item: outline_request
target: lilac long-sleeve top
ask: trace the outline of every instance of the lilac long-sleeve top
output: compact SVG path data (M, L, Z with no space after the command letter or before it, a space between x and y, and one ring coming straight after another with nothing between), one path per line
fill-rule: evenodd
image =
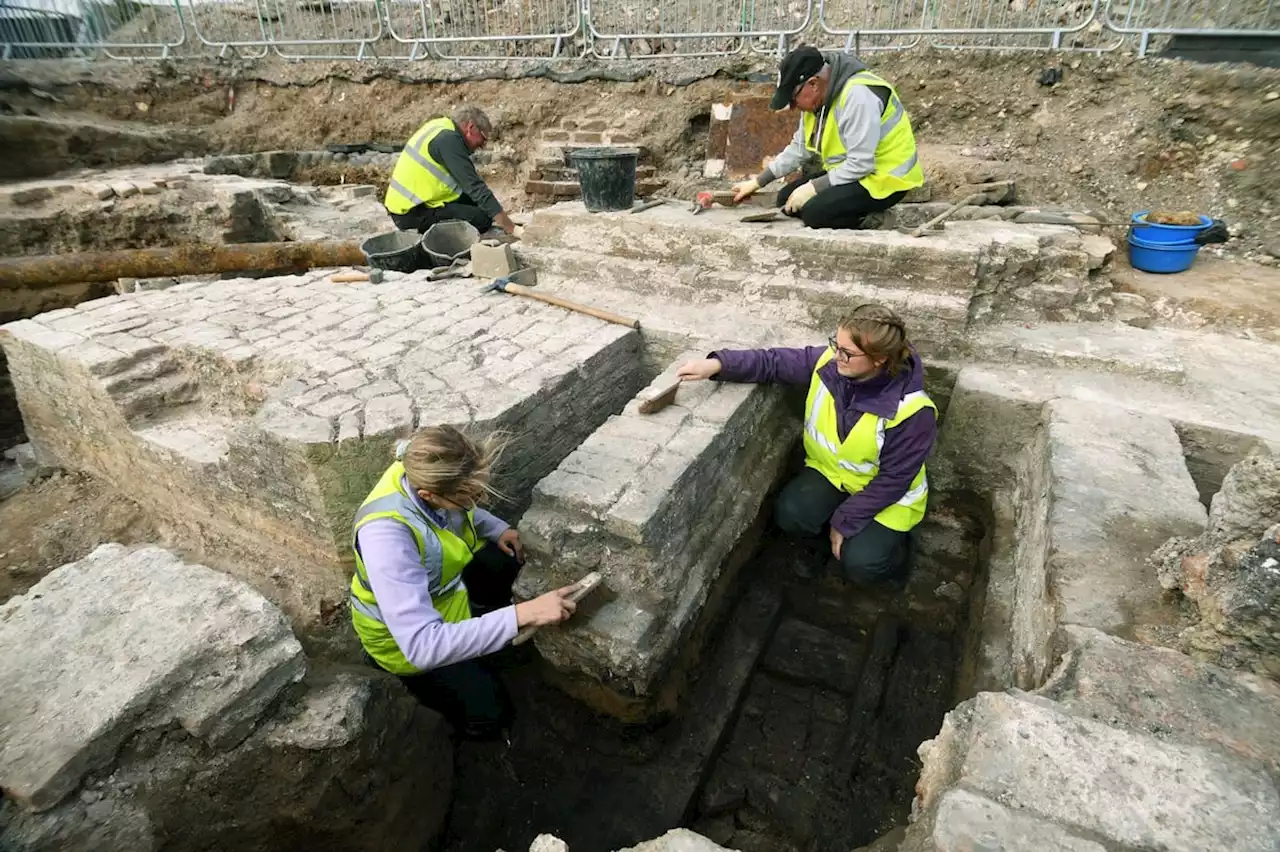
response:
M925 407L886 433L878 473L861 491L851 495L838 506L830 520L832 527L847 538L857 534L881 511L903 497L933 447L937 431L935 411ZM912 347L906 366L895 377L883 372L863 381L840 376L834 358L818 372L835 403L839 438L842 443L862 414L867 413L886 418L895 417L900 400L908 393L925 389L922 361ZM716 380L750 383L774 382L808 385L819 359L828 348L811 346L802 348L779 348L752 350L721 350L709 354L723 365Z
M412 534L406 526L392 519L377 519L362 526L357 533L357 544L382 616L398 646L411 664L422 670L430 670L494 652L508 644L518 632L514 605L458 623L447 623L433 605L429 591L431 580L440 576L444 566L439 541L429 536L425 542L425 559L421 559ZM465 521L463 512L438 510L425 505L405 479L402 483L422 513L439 526L461 535ZM484 509L476 509L473 515L476 534L495 542L510 526Z

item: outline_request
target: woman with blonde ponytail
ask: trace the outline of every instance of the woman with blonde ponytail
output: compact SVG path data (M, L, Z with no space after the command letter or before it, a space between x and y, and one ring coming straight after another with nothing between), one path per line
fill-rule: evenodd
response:
M685 364L678 373L685 380L712 379L735 382L778 382L809 386L804 427L805 469L782 489L775 504L775 522L785 533L820 541L825 530L831 555L839 562L846 578L857 583L901 582L906 578L912 550L910 533L926 511L928 489L925 462L936 439L936 407L924 389L922 362L908 339L905 323L889 309L867 303L842 318L826 346L713 352L705 359ZM813 559L799 559L795 567L800 576L813 577L818 567Z
M512 606L512 586L524 560L518 532L477 504L495 494L489 479L502 445L497 435L476 441L450 425L425 428L399 447L397 456L355 515L353 537L356 568L351 584L350 606L353 625L370 662L400 678L420 702L441 712L465 737L490 738L511 722L511 703L499 678L477 659L507 646L522 626L559 623L575 611L567 587Z

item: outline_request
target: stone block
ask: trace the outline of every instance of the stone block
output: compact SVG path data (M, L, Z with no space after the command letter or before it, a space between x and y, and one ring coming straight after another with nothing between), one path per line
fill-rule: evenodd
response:
M1213 748L1163 741L1149 734L1113 728L1100 721L1071 715L1045 699L1029 695L983 693L948 714L938 737L920 746L924 766L917 787L917 811L933 813L955 788L1000 804L1008 811L991 811L990 806L962 797L951 806L982 807L992 815L993 848L1023 849L1033 820L1058 826L1041 825L1043 848L1091 849L1077 844L1086 838L1109 848L1155 849L1183 852L1218 849L1252 852L1274 849L1280 816L1280 797L1266 770ZM932 850L940 847L920 842L921 823L909 830L903 850ZM954 832L971 814L953 814L944 829Z
M139 190L137 186L130 182L124 181L117 181L112 184L111 187L115 195L120 198L125 199L139 194Z
M1012 628L1013 661L1017 685L1027 689L1041 684L1054 662L1053 633L1059 624L1091 627L1132 639L1145 629L1177 623L1177 609L1164 601L1156 576L1145 564L1150 553L1171 536L1198 534L1208 520L1182 456L1182 447L1171 423L1164 418L1102 404L1053 399L1044 408L1044 423L1029 454L1030 474L1019 519L1017 581Z
M519 525L530 557L517 589L525 598L564 585L593 570L604 574L604 589L595 593L599 605L587 606L561 630L543 630L535 640L544 657L561 670L599 685L638 715L655 699L663 679L702 610L726 556L754 518L777 477L799 430L797 412L788 412L779 389L773 387L704 383L681 389L675 403L651 415L639 415L635 400L601 427L536 488L533 503ZM681 357L651 387L670 381ZM603 700L602 709L617 713L618 701Z
M379 298L378 290L331 283L327 275L193 282L161 292L134 293L86 304L43 322L28 320L6 326L0 336L32 439L48 449L56 464L112 480L140 483L132 497L218 566L246 580L283 607L300 626L309 626L343 597L350 575L349 525L357 506L391 460L392 438L406 437L419 425L446 423L477 430L510 429L515 436L495 483L511 500L500 509L514 518L527 506L533 488L612 411L619 411L643 381L638 332L541 303L496 295L478 301L473 282L432 280L423 272L396 280L398 299ZM561 346L514 348L513 339L530 329L547 329L541 340L561 339ZM259 561L235 556L244 551L259 554Z
M1157 648L1117 639L1092 628L1068 627L1063 629L1067 650L1062 663L1038 694L1053 699L1064 710L1080 717L1100 719L1136 732L1158 732L1162 738L1190 744L1211 744L1280 773L1280 686L1272 681L1224 669L1166 648Z
M0 642L23 653L4 655L0 668L7 686L0 698L0 786L23 806L36 811L51 808L78 786L84 775L108 766L124 739L140 729L161 729L175 723L216 750L226 750L244 741L282 690L304 674L306 660L282 613L242 582L199 565L189 565L168 551L152 547L129 550L119 545L103 545L83 560L56 569L29 592L0 607Z
M477 243L471 247L471 254L472 272L475 276L485 278L504 278L517 268L517 263L514 252L510 244L504 244L493 246Z
M531 195L538 195L556 198L577 198L581 192L580 186L577 182L563 181L526 181L525 192Z
M1022 324L998 324L976 331L968 342L968 351L985 359L1013 361L1057 367L1080 368L1146 377L1177 384L1184 382L1186 369L1174 340L1164 334L1118 325L1072 323L1038 325L1029 328Z
M10 202L16 206L24 206L41 203L50 199L54 196L53 189L47 186L35 186L12 191L9 195Z
M105 850L196 852L201 849L220 848L265 852L274 849L419 849L428 847L441 830L452 792L452 749L444 720L421 706L393 679L366 668L317 667L267 716L254 734L231 751L211 752L182 731L140 733L144 747L123 750L116 764L87 781L81 794L44 813L27 813L11 800L0 801L0 847L21 852L87 852Z
M936 814L929 815L927 836L917 830L916 838L901 847L901 852L1020 852L1106 852L1105 847L1092 840L1077 836L1055 823L1008 808L991 799L957 787L946 792L939 801Z

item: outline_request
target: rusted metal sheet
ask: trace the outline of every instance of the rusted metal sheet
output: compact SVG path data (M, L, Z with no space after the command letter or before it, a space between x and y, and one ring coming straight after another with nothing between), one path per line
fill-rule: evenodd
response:
M317 241L313 242L252 243L218 245L196 245L103 252L90 252L0 259L0 289L33 289L73 283L106 282L121 278L143 278L261 270L295 270L365 264L366 260L358 241Z
M718 176L736 180L751 177L757 174L780 152L789 144L799 120L799 113L789 110L774 112L769 110L769 97L754 97L723 104L713 105L708 148L708 161L723 161Z

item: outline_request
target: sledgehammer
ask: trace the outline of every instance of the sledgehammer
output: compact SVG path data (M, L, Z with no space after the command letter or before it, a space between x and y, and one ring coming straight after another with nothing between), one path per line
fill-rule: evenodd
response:
M603 310L548 294L543 294L524 286L510 282L510 277L496 279L480 291L484 293L495 290L501 292L522 296L540 301L609 322L638 329L640 324L638 319L629 318Z

